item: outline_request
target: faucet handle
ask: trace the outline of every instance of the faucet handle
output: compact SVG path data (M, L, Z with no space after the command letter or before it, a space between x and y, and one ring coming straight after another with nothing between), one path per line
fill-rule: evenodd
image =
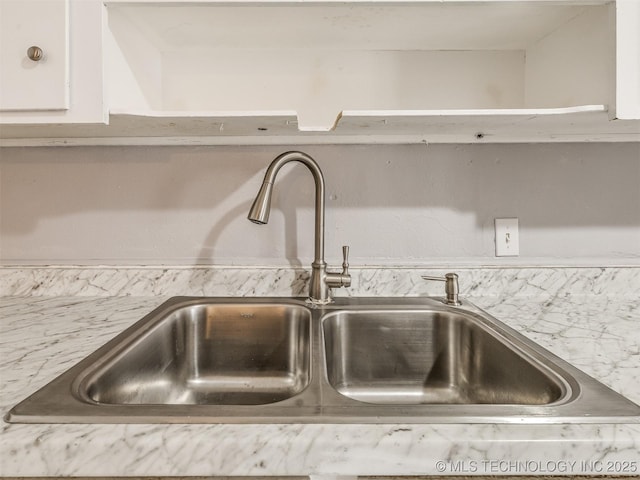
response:
M349 246L342 246L343 255L342 272L326 272L325 279L326 284L331 288L348 287L351 285L351 276L349 273L349 265L348 260L349 250Z
M349 264L348 262L349 252L349 248L351 248L347 245L343 246L342 245L343 260L342 267L343 269L342 274L344 275L348 275Z
M457 306L462 305L458 298L459 292L459 288L458 275L455 273L447 273L444 277L430 276L422 276L423 280L440 281L446 282L445 283L446 303L449 305L453 305Z

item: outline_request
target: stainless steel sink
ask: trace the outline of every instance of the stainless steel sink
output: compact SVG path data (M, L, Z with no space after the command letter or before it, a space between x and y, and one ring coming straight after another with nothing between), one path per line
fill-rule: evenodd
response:
M452 307L432 298L341 298L327 306L312 306L299 299L269 298L200 298L178 297L171 299L14 408L4 418L10 422L41 423L482 423L640 422L639 407L467 302Z
M173 309L128 337L95 365L78 386L77 393L86 400L106 404L212 404L255 405L277 402L298 394L308 386L310 379L310 310L297 305L279 304L197 304Z
M544 405L558 401L568 392L560 378L542 364L525 355L511 343L505 342L474 318L449 311L377 311L359 310L337 312L328 315L324 320L328 380L333 387L344 396L363 402L377 404L501 404Z

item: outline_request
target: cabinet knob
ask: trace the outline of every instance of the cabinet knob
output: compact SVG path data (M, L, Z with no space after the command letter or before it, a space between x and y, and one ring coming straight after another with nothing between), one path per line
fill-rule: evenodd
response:
M43 51L40 47L36 46L32 46L28 48L27 53L28 58L33 61L37 62L41 60L44 56L44 52Z

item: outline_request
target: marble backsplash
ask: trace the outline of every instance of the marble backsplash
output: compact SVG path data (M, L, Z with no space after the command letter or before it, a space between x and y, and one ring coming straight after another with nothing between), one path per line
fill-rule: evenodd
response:
M0 296L189 296L306 296L309 274L304 268L250 267L66 267L0 267ZM350 269L353 278L351 287L334 290L334 296L400 296L443 295L443 283L422 280L421 275L443 275L448 271L455 271L459 276L461 295L472 297L490 296L509 297L560 297L572 295L606 295L640 299L640 267L506 267L476 267L448 269L420 268L363 267Z

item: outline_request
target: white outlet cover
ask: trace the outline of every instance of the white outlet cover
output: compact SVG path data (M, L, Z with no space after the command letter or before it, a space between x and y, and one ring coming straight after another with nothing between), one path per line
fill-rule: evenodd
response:
M495 249L497 257L504 256L519 256L519 222L518 218L495 218Z

